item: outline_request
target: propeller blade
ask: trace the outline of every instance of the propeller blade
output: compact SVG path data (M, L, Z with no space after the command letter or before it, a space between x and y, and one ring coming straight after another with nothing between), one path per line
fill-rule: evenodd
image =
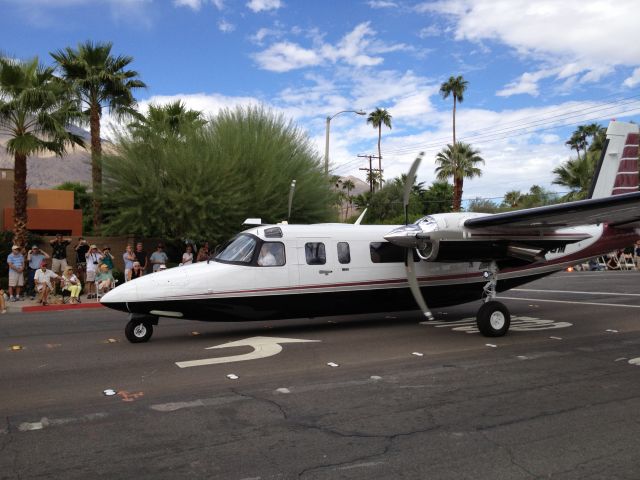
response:
M404 208L405 214L405 224L408 224L408 207L411 191L415 181L416 173L422 159L424 152L420 152L418 156L414 161L407 175L406 181L404 186L403 201Z
M422 311L424 316L429 320L433 320L433 316L424 299L418 284L415 268L415 263L413 257L413 253L412 249L407 249L407 259L406 263L407 277L411 291L417 304Z

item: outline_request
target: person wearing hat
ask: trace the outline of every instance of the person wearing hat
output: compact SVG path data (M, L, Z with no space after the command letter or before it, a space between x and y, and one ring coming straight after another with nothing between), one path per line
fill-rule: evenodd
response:
M80 281L77 276L73 272L73 267L68 266L64 271L60 279L63 291L66 290L70 293L70 303L75 304L80 303L80 297L81 285Z
M96 276L96 281L99 292L106 292L112 288L115 284L115 280L112 274L107 265L103 263L100 266L98 274Z
M41 268L35 272L34 278L36 287L36 289L41 296L40 301L44 306L48 305L48 298L50 293L53 289L53 285L52 280L57 280L60 276L51 270L47 269L47 264L45 260L41 264Z
M164 252L162 244L158 244L155 252L151 254L150 259L152 266L152 271L157 272L162 265L166 265L168 258L167 254Z
M40 267L43 261L51 257L45 252L39 249L38 245L33 245L31 249L27 252L28 273L26 293L31 296L32 301L35 297L35 288L34 277L35 273Z
M87 294L87 299L96 297L94 290L96 277L99 265L103 259L103 255L99 251L96 245L92 243L89 252L86 256L86 263L87 261L86 269L85 290Z
M114 258L111 252L111 250L109 246L105 246L102 252L103 256L102 263L106 265L110 271L114 269L114 264L113 262Z
M57 273L61 273L67 266L67 254L66 250L67 246L71 243L71 239L63 238L63 234L58 233L55 238L50 241L53 250L52 253L52 270Z
M10 301L14 302L20 300L20 296L21 290L24 284L24 278L23 274L25 266L25 259L21 252L22 248L17 245L13 245L11 254L8 255L7 260L9 271L9 293Z

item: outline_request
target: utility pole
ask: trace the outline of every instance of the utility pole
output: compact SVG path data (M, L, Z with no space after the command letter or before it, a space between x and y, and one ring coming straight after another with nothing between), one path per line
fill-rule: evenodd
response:
M381 157L373 155L369 155L364 154L360 155L357 155L357 157L362 158L368 158L369 162L369 168L361 168L358 170L362 170L370 172L369 173L370 193L373 193L374 189L373 188L373 172L376 171L382 173L382 170L378 169L373 169L372 166L372 161L375 157L375 159L380 159Z

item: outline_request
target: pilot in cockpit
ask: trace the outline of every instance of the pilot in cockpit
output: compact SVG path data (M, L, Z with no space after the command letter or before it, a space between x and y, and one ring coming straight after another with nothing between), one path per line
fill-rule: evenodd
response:
M265 242L261 247L257 262L259 266L280 266L285 264L284 256L284 248L283 244L274 242Z

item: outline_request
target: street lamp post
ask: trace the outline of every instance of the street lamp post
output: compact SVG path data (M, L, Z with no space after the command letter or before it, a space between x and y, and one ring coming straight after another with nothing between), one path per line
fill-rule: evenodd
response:
M366 115L366 112L362 110L345 110L337 113L331 116L326 116L326 134L325 157L325 174L328 175L329 158L330 128L330 123L332 119L339 115L343 113L354 113L358 115Z

